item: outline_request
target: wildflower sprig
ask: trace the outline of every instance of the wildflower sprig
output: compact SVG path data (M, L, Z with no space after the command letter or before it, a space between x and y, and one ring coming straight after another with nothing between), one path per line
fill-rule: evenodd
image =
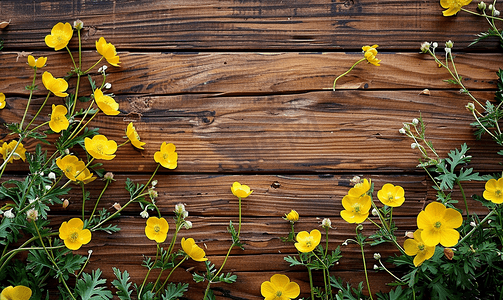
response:
M380 65L381 60L377 59L376 56L378 52L376 49L379 45L374 45L372 46L364 46L362 47L362 51L364 55L364 57L359 60L352 65L348 70L340 75L334 80L332 89L335 91L336 84L338 80L342 77L346 75L353 70L355 66L362 62L366 61L370 64L377 66L381 66Z

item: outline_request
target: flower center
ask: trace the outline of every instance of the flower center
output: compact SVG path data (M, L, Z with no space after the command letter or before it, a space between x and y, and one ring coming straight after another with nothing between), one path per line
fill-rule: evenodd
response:
M76 232L72 232L69 236L70 241L72 242L76 242L78 238L78 232L74 231Z
M434 224L434 227L438 229L439 228L441 227L441 223L442 222L438 221Z
M353 207L355 208L353 208L355 213L358 213L360 211L360 207L358 204Z
M280 297L282 296L282 292L281 291L277 291L275 296L279 298Z
M502 190L497 189L495 192L496 196L500 197L500 195L501 197L503 193Z
M154 226L154 230L156 233L160 232L161 229L160 226L156 225Z
M425 246L421 244L422 245L418 245L418 247L419 251L423 251L425 248Z
M96 145L95 149L99 154L103 154L104 152L103 145L101 144L97 144L99 145Z

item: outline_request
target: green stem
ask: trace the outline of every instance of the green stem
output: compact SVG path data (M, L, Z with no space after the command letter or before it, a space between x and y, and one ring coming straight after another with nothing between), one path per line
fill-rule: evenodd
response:
M242 217L242 212L241 201L241 197L238 197L239 201L238 199L238 207L239 213L238 211L239 215L238 220L239 220L238 229L237 237L239 238L241 229Z
M309 278L310 286L311 299L313 300L315 299L314 296L314 289L313 282L312 273L311 269L308 268L308 274Z
M96 63L84 72L82 73L85 74L86 74L101 62L104 57L102 56Z
M43 248L47 255L47 256L49 259L59 271L61 271L59 267L52 256L49 252L44 243L36 222L33 223L35 224L33 224L36 230L41 243ZM61 272L59 272L60 274L60 280L63 284L70 295L71 295L72 299L76 300L66 282L63 277Z
M378 261L382 268L393 277L398 281L398 282L403 283L403 281L387 269L382 262L380 258Z
M78 74L79 71L79 68L78 68L71 52L69 48L68 47L67 45L66 47L65 47L70 56L74 66L75 70Z
M89 219L91 221L92 217L93 219L94 214L96 211L98 204L104 193L111 181L112 180L108 179L107 178L106 183L99 196L97 200L96 201L94 208Z
M84 183L80 182L81 187L82 191L83 198L82 205L82 219L84 222L85 216L85 203L86 199Z
M501 18L496 17L492 16L490 16L484 13L485 14L481 14L473 11L468 10L464 8L461 8L462 11L475 15L479 16L484 17L495 20L503 21L503 19Z
M225 265L228 258L232 249L235 245L235 243L232 243L227 252L223 262L220 268L219 269L211 279L210 281L209 279L203 298L203 300L205 300L209 291L210 287L210 286L213 281L220 273Z
M353 65L352 67L342 74L337 77L334 81L333 86L333 91L335 91L336 84L337 80L346 75L358 64L364 61L366 59L364 58L361 59L354 64Z
M470 215L468 207L468 205L465 193L463 188L459 180L456 180L457 185L458 185L464 201L466 213L468 217Z
M156 246L157 244L156 252L156 256L153 264L151 268L149 268L138 293L138 298L141 299L143 289L151 271L155 266L155 265L157 262L159 254L160 248L159 244L157 242ZM155 288L155 285L154 286Z
M37 69L35 66L34 70L34 74L31 87L30 89L30 93L27 104L25 108L25 112L24 113L21 121L19 125L19 131L23 132L22 131L23 124L27 114L30 104L35 86L36 74Z
M497 212L495 211L497 210L493 209L485 216L483 220L469 232L456 244L459 245L460 245L470 236L483 224L495 213Z
M49 97L51 93L52 92L49 92L46 97L44 101L35 115L31 120L27 126L26 125L26 129L28 129L38 116L44 107L47 102Z
M79 73L77 73L77 79L76 88L75 92L74 101L72 105L71 111L71 115L73 115L74 114L77 102L79 89L80 83L81 74ZM80 51L79 52L80 54Z
M160 292L162 289L167 283L170 277L174 271L176 269L186 260L188 256L185 256L170 272L165 280L156 293L156 294ZM154 286L155 288L155 285Z
M366 266L366 262L364 252L363 242L359 241L358 242L359 246L360 245L362 257L363 262L363 266L366 280L368 290L370 298L371 299L373 300L372 294L369 282L367 269Z

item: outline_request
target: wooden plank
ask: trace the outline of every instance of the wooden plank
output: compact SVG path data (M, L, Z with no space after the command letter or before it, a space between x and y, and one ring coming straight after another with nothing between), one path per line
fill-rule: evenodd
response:
M5 20L11 20L11 24L0 36L6 43L6 49L17 49L30 50L43 47L44 37L57 22L72 22L77 18L83 20L86 27L84 34L84 47L93 49L95 41L102 35L122 49L182 50L193 49L324 49L329 50L358 49L364 44L379 44L386 49L403 49L416 50L420 42L435 40L442 43L450 39L464 48L474 39L475 34L487 30L487 24L480 18L464 13L448 18L442 16L442 9L437 1L408 1L406 6L399 0L383 2L370 0L353 1L341 0L309 0L290 2L275 0L249 0L159 1L153 0L131 1L73 1L61 0L55 1L3 0L0 4L0 13ZM467 7L474 10L476 6L474 2ZM483 45L495 49L496 43L491 46ZM72 42L71 46L75 47L76 43Z
M466 142L473 157L472 165L477 170L497 172L499 167L493 163L499 160L497 145L487 138L477 142L472 134L473 130L469 123L473 122L471 114L464 107L468 101L461 100L458 92L435 91L432 96L419 95L420 91L361 91L314 92L289 95L228 97L215 95L189 94L170 96L117 96L122 114L115 117L101 116L94 119L90 126L100 128L107 137L122 143L126 125L135 120L138 133L146 143L145 150L140 153L128 145L118 150L116 160L103 162L106 169L115 172L152 172L156 165L152 157L163 141L175 143L179 156L178 169L168 172L273 173L311 172L326 173L362 170L369 172L415 172L419 156L417 151L410 149L411 140L398 132L402 122L408 122L421 114L427 125L427 134L442 157L446 157L446 153ZM20 120L26 102L16 97L8 98L8 108L1 111L1 123ZM35 113L43 99L35 99L31 116ZM24 168L21 162L9 165L9 170ZM489 100L493 92L475 94ZM8 140L13 139L3 128L2 138ZM27 141L26 148L33 150L36 143ZM43 113L49 114L49 106Z
M107 81L112 84L112 92L117 95L163 95L189 93L218 93L230 96L261 94L299 93L310 91L331 90L335 78L351 67L353 63L363 57L361 53L251 53L225 52L209 53L152 53L120 52L121 68L110 67L107 71ZM380 67L364 63L356 66L352 72L338 81L337 89L387 90L428 89L451 89L456 88L443 81L452 78L445 69L439 68L429 55L416 53L379 53L378 57L382 60ZM495 89L498 67L493 61L500 61L500 54L471 54L456 53L456 68L463 79L463 84L470 90L485 89ZM0 89L7 95L29 95L24 86L31 84L32 72L26 62L27 53L13 52L0 52ZM71 70L72 63L67 53L43 51L30 52L36 57L48 57L47 67L40 71L50 71L55 77L61 77ZM83 65L86 69L93 65L99 58L95 52L88 51L83 53ZM80 89L81 95L90 94L89 84L85 78ZM39 76L37 81L41 87L35 94L45 97L46 93ZM102 81L95 68L91 74L98 82ZM76 81L70 80L70 90L74 90ZM458 96L466 101L468 97Z

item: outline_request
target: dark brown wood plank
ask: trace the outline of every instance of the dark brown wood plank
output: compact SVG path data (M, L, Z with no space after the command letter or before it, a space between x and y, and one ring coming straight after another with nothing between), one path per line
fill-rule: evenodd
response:
M235 53L154 53L120 52L121 68L109 67L107 81L112 84L112 92L117 95L158 95L196 93L218 93L231 96L259 94L298 93L310 91L331 90L335 78L351 67L353 63L363 57L362 53ZM452 79L446 70L438 67L429 55L416 53L378 53L382 65L378 67L365 63L356 66L352 72L338 80L337 89L387 90L418 89L451 89L456 88L443 80ZM498 67L494 62L500 60L501 54L471 54L456 53L456 69L463 78L463 82L468 89L495 89ZM12 52L0 52L0 89L7 95L27 95L26 85L31 84L32 72L26 62L28 53ZM72 63L68 54L60 52L38 51L31 53L36 57L48 57L47 65L40 73L47 70L57 77L61 77L71 70ZM89 51L83 53L83 65L85 69L91 67L99 58L97 53ZM89 84L85 78L80 89L81 95L90 94ZM37 81L41 87L35 94L46 96L46 91L39 76ZM102 81L95 68L91 74L98 82ZM70 80L70 90L74 90L76 81ZM460 95L459 99L469 99Z
M292 2L276 0L229 0L223 1L209 0L193 2L144 0L140 1L70 1L62 0L45 2L22 0L3 0L0 4L0 13L4 19L11 20L11 25L0 34L6 43L6 48L28 50L44 47L43 38L57 22L72 22L78 18L84 21L86 28L84 35L84 47L93 49L95 40L103 36L121 48L132 49L172 50L203 49L317 49L335 50L346 49L358 49L364 44L379 44L386 49L417 49L420 42L435 40L442 43L450 39L464 48L474 39L475 34L487 30L487 25L483 19L462 12L456 17L444 18L438 1L409 1L404 6L403 1L395 0L385 2L369 0L350 1L342 0L309 0ZM495 49L497 45L484 43L483 47ZM475 9L477 3L473 2L468 8Z
M139 134L147 144L144 151L138 152L128 145L118 150L116 160L104 161L105 169L116 172L152 172L156 165L152 157L163 141L175 143L179 156L178 168L172 172L230 172L251 173L274 172L312 172L325 173L364 170L370 172L415 172L418 161L418 152L410 148L411 140L398 132L404 122L408 122L421 114L427 125L427 134L442 157L450 150L466 142L471 149L470 154L474 157L472 163L476 170L496 172L500 169L494 162L500 159L497 154L498 146L487 138L477 142L473 136L472 116L464 107L468 101L457 92L434 91L431 96L420 95L420 91L359 91L316 92L288 95L228 97L215 95L139 96L119 96L121 114L115 117L101 116L94 119L90 126L100 128L107 137L122 143L126 125L134 120ZM20 121L25 102L19 97L8 98L8 107L0 112L1 123ZM475 94L483 99L491 99L493 92ZM21 162L15 162L7 170L14 170L23 167ZM35 113L43 99L35 99L33 108ZM12 139L4 129L2 138L6 140ZM26 146L30 149L34 149L35 143L27 141ZM44 112L49 113L49 106Z

